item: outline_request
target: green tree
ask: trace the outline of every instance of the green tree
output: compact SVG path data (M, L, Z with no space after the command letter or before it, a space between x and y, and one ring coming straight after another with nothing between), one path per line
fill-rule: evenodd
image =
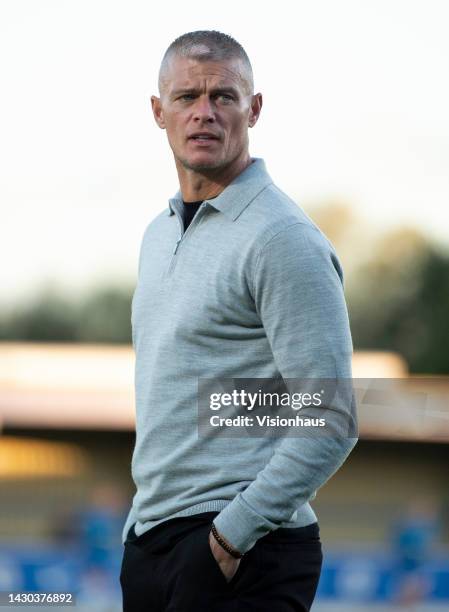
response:
M389 234L382 239L371 261L361 266L351 280L351 285L347 293L355 349L377 349L397 351L406 358L412 373L433 374L449 374L449 320L449 256L433 247L415 230L403 229Z

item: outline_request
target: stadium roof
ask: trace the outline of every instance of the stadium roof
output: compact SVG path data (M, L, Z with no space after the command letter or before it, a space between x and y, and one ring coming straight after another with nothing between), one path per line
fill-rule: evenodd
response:
M112 430L133 431L135 423L133 379L134 375L134 353L131 346L79 344L1 342L0 347L0 430L14 428ZM366 438L449 441L449 378L412 377L408 375L406 363L399 355L387 352L355 352L353 359L353 373L357 399L360 435Z

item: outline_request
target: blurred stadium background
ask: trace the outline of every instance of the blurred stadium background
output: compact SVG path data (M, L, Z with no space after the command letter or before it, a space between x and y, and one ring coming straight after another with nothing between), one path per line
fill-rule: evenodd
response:
M130 313L140 241L145 228L175 190L176 176L164 135L153 125L149 108L162 51L177 34L202 27L222 29L243 43L253 61L257 85L266 97L260 123L251 134L251 154L265 158L272 177L305 208L334 244L342 262L355 351L353 372L358 392L360 441L342 469L320 490L312 503L319 517L325 560L314 612L437 612L449 610L449 314L448 131L448 5L444 0L302 1L257 5L257 18L253 4L230 0L225 7L201 0L153 4L145 2L6 0L0 3L0 50L2 54L0 112L1 287L0 306L0 595L10 591L75 592L79 612L120 612L119 572L122 554L121 532L134 492L129 470L134 442L133 352L131 345Z

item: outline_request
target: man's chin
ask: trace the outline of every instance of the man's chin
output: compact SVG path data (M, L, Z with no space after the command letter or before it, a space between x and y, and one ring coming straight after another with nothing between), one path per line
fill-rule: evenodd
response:
M199 172L216 170L221 168L226 165L222 160L202 158L204 159L187 159L185 158L180 160L185 169L196 171Z

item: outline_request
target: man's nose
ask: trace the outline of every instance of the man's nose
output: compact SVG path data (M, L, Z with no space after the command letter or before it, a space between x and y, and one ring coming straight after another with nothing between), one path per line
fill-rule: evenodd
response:
M195 102L194 111L194 119L204 121L215 121L215 112L211 101L208 96L199 96Z

